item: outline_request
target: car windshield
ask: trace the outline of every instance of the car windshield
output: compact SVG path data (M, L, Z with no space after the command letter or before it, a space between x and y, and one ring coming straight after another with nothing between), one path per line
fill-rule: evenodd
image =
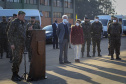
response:
M100 21L101 21L103 26L107 26L108 20L106 19L100 19Z
M49 31L53 31L52 26L53 25L49 25L49 26L44 27L43 30Z
M123 20L123 26L126 26L126 20Z

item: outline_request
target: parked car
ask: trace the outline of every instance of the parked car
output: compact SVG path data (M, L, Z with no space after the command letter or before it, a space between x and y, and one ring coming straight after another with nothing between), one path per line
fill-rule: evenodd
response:
M46 36L46 42L48 43L52 43L53 41L53 30L52 25L47 25L49 26L45 26L42 30L45 30Z

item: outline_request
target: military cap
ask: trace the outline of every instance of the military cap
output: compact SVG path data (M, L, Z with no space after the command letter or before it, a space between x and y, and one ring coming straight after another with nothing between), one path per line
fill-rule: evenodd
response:
M35 19L35 16L32 16L31 19Z
M2 16L2 18L6 18L6 16Z
M13 14L13 16L17 16L17 14Z
M22 14L26 14L25 13L24 11L18 11L18 15Z

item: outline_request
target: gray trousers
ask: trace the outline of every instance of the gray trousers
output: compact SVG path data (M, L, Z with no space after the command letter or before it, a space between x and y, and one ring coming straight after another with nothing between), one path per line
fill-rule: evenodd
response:
M69 61L67 60L68 48L68 40L66 39L64 39L62 43L59 43L60 51L59 58L59 62L63 62L63 53L64 55L64 62Z

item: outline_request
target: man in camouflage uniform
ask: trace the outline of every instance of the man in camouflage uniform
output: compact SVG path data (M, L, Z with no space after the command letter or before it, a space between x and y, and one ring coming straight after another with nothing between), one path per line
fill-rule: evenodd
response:
M17 18L17 14L13 14L13 17L8 18L11 20L8 21L7 28L7 33L10 27L11 22L16 18ZM10 57L10 63L12 63L12 57L13 59L12 52L9 42L8 43L8 48L9 52L8 53Z
M0 23L0 48L1 58L2 60L4 50L6 53L6 57L9 58L8 53L8 45L7 32L7 26L6 28L7 24L6 17L4 15L2 18L3 21Z
M11 80L16 81L21 81L22 78L18 75L19 69L19 67L21 63L22 59L22 55L24 51L25 44L26 34L26 26L27 24L25 20L24 21L25 16L25 12L21 11L20 12L19 10L17 19L13 20L11 23L10 27L8 31L8 37L11 47L13 55L13 61L12 70L13 74Z
M111 53L111 60L114 60L113 53L114 55L114 49L116 52L116 58L117 60L121 60L121 58L119 58L120 53L121 39L122 28L120 23L117 22L117 18L114 18L113 23L109 25L108 32L109 37L110 35L110 45L111 49L110 47Z
M92 35L93 48L93 57L95 57L96 48L96 44L97 46L98 55L99 57L103 56L99 53L101 52L100 46L101 38L101 33L103 32L102 28L103 30L103 27L101 23L99 21L99 17L96 17L95 20L95 22L93 22L91 27L92 33L93 37Z
M108 50L109 52L108 56L112 55L110 53L111 52L110 49L110 36L108 36ZM109 21L108 26L109 28L109 25L113 23L114 16L111 16L111 20Z
M30 63L32 55L31 44L32 37L31 36L31 32L29 31L27 31L27 35L26 46L28 51L29 61ZM31 17L30 23L27 24L27 30L29 30L40 29L41 28L39 24L36 22L35 17Z
M81 53L82 51L82 58L84 55L84 49L86 42L87 44L87 57L91 57L89 53L90 51L91 37L91 23L90 23L88 18L86 17L85 16L85 21L86 22L82 23L83 32L84 36L84 40L85 42L82 46Z

